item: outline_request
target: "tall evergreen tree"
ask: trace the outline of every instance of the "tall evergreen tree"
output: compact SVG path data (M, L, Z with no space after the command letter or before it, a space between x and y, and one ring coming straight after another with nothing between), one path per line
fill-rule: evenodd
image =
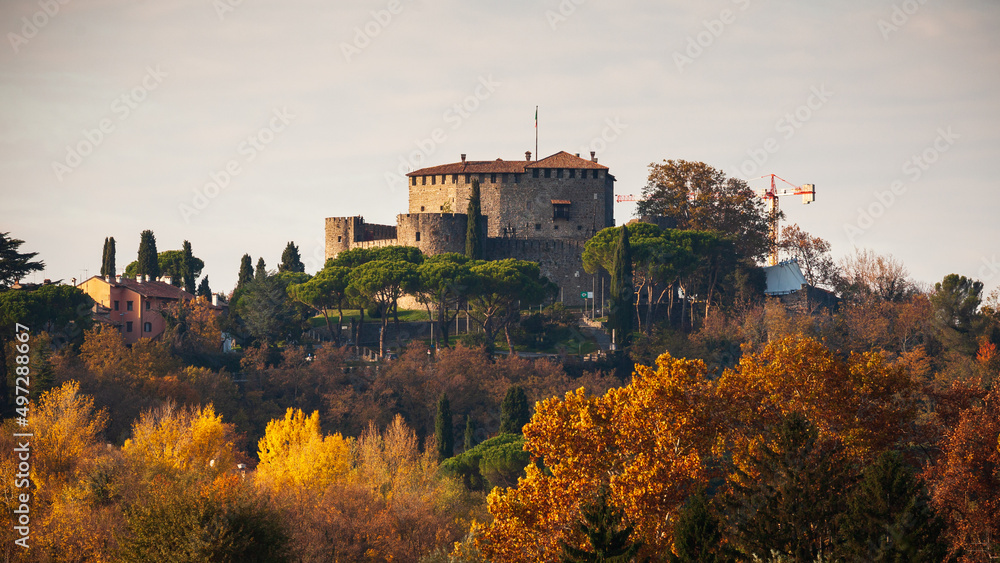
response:
M238 276L237 289L242 287L253 279L254 275L252 259L249 254L244 254L242 257Z
M483 243L480 228L482 213L481 214L480 188L478 180L473 180L470 195L467 211L466 249L465 253L468 258L476 260L481 259L483 254Z
M100 273L101 277L105 277L109 275L113 275L113 272L109 273L108 271L109 251L109 237L106 237L104 243L103 247L102 262Z
M611 303L608 326L614 330L615 344L621 349L629 344L633 327L634 316L633 303L634 288L632 276L632 256L628 228L624 224L621 228L618 244L615 248L610 287Z
M183 283L184 290L191 294L195 294L196 288L194 270L194 259L190 241L184 240L182 247L182 258L180 276Z
M435 435L437 442L438 456L440 461L454 456L453 420L449 401L446 393L443 393L440 398L437 404L437 412L435 422Z
M138 253L136 275L138 276L148 275L151 280L160 276L160 269L158 261L158 255L155 237L151 230L144 230L141 234L141 238Z
M282 254L278 272L305 272L305 265L301 260L298 248L290 240L287 244Z
M30 261L39 253L22 253L17 250L25 242L19 239L9 238L9 232L1 232L0 237L0 288L6 287L17 281L30 272L43 270L45 266L43 261Z
M212 295L211 289L209 285L208 277L206 274L200 281L197 288L197 296L206 298L210 300Z
M267 275L266 265L264 260L261 256L258 260L254 273L254 280L262 280L266 279Z
M529 422L531 415L527 397L523 388L517 384L509 387L501 405L501 413L500 432L515 434L521 433L523 426Z
M949 549L942 537L944 522L930 507L928 496L898 452L885 453L866 469L860 482L849 495L841 526L842 543L840 554L847 561L880 561L941 562Z
M674 548L675 554L671 554L670 559L672 563L721 563L729 560L722 553L722 534L719 520L711 513L704 492L691 496L679 514L674 529Z
M582 507L583 522L577 524L577 530L587 538L590 549L581 549L562 542L563 552L561 563L631 563L635 560L642 543L629 541L634 527L623 525L624 512L608 502L610 494L606 485L602 485L595 500Z
M477 445L476 437L475 436L476 428L475 423L471 416L467 416L467 420L465 428L463 446L466 452Z

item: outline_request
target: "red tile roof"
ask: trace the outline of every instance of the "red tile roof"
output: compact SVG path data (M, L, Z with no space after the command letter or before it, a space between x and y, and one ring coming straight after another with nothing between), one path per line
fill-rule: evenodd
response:
M121 282L108 282L99 276L94 276L97 280L109 283L113 286L125 287L145 297L180 300L179 299L191 300L195 298L195 296L173 285L158 281L139 282L135 280L122 277Z
M498 158L494 161L466 161L425 168L408 173L407 176L421 176L443 174L487 173L524 173L525 169L536 168L609 169L607 167L570 154L564 151L557 153L539 161L516 160L506 161Z

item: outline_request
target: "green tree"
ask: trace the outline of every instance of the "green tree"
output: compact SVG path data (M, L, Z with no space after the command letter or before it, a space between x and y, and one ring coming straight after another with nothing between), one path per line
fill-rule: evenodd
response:
M254 271L253 273L252 257L248 254L244 254L241 261L236 289L240 288L253 279Z
M178 277L182 279L184 290L193 295L196 291L196 285L195 281L200 272L200 268L196 271L195 260L192 251L191 242L184 240L182 246L182 254Z
M9 238L9 232L2 232L0 236L0 289L8 287L22 278L29 273L36 271L42 271L45 266L43 261L31 261L39 253L22 253L17 250L25 242L19 239Z
M459 313L466 296L474 287L476 278L472 273L469 259L465 256L455 253L446 253L429 257L418 267L419 282L417 291L419 300L430 306L435 305L437 315L438 337L445 347L450 346L449 337L449 327Z
M155 279L159 277L161 273L159 265L155 236L151 230L145 230L141 233L135 273L136 276L149 276L150 279Z
M949 546L943 541L944 521L932 511L928 495L917 481L911 468L907 466L899 452L891 451L885 453L864 471L862 479L848 497L846 510L841 523L842 544L839 554L847 560L881 562L939 562L945 559Z
M521 433L523 426L529 422L531 418L530 406L524 389L519 385L513 385L508 388L501 405L500 433L506 433L517 434Z
M211 300L212 294L211 288L210 288L208 276L204 276L200 281L197 288L197 296L207 298L205 299Z
M254 280L260 280L266 278L268 274L265 261L264 261L263 257L260 257L257 262L256 267L254 273Z
M614 332L614 344L620 349L629 345L633 328L633 294L634 288L632 274L632 260L628 226L621 226L618 241L615 251L611 272L611 284L610 288L611 302L608 325Z
M461 478L466 488L471 491L488 491L495 487L516 487L519 477L524 475L525 469L529 462L529 454L524 448L524 437L520 434L502 433L472 447L467 447L465 452L441 462L442 471L457 478Z
M170 276L172 285L186 290L185 283L186 277L194 276L191 280L192 284L201 273L204 267L204 261L192 255L185 257L185 250L168 250L158 253L157 260L160 272L158 276ZM125 266L125 277L134 277L138 275L138 259ZM197 289L193 285L192 290Z
M438 459L442 461L453 456L454 452L453 419L447 393L443 393L439 399L437 405L437 411L435 421L435 436L437 444Z
M934 293L929 297L936 318L946 342L971 354L976 344L976 335L982 327L982 316L977 312L982 301L983 282L950 273L940 282L936 283Z
M481 234L481 222L482 218L480 198L480 188L478 180L473 180L471 188L467 212L466 249L465 255L472 260L477 260L482 259L483 253Z
M363 303L373 306L380 316L379 352L382 357L386 354L385 337L389 313L394 312L399 298L418 282L417 265L403 260L387 260L381 259L362 264L351 271L348 292ZM398 316L396 316L397 328L397 344L399 339Z
M476 446L477 441L475 436L476 432L476 426L473 419L470 415L466 417L466 424L463 439L463 449L467 451Z
M651 163L647 184L643 189L643 200L638 203L638 214L645 216L667 216L676 220L678 229L713 231L732 238L737 244L736 249L742 257L755 261L762 259L770 252L771 245L769 213L762 198L758 197L743 180L726 177L724 173L704 163L680 160L664 160L661 164Z
M720 563L731 560L723 555L723 540L720 522L710 510L705 494L701 492L689 498L683 509L679 514L674 529L674 551L669 558L672 563Z
M602 485L595 499L581 508L582 522L577 524L577 531L582 533L591 547L582 549L562 541L563 553L561 563L629 563L634 561L639 550L642 546L641 542L633 542L629 540L634 527L624 525L624 512L610 503L609 499L610 493L606 485Z
M343 322L343 308L348 299L347 290L350 280L350 269L342 266L336 266L331 263L305 283L289 285L287 289L289 295L293 299L310 307L323 315L330 335L336 334L338 342L340 341ZM336 308L339 314L336 332L334 331L329 317L329 308Z
M511 259L472 262L470 270L474 278L473 286L467 297L472 309L471 316L480 326L485 334L487 349L492 352L497 334L502 330L505 335L509 351L513 353L513 344L510 333L510 326L520 320L520 309L538 305L556 292L556 287L548 279L541 275L539 265L534 262Z
M102 277L115 276L116 272L116 260L115 239L112 237L106 237L104 245L102 262L101 275Z
M290 240L287 244L282 254L278 272L305 272L305 265L301 260L298 248Z
M288 298L286 288L289 280L283 279L279 276L266 274L261 278L255 278L244 286L235 296L230 308L235 314L239 325L253 340L263 343L274 344L281 340L296 340L301 333L303 324L307 320Z

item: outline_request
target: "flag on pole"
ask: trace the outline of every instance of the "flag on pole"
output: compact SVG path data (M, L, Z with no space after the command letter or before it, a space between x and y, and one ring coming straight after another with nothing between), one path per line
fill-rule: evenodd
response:
M538 122L538 108L536 105L535 122L535 127L537 130Z

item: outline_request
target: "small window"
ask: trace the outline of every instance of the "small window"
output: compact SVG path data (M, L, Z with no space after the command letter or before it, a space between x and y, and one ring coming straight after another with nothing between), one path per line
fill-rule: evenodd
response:
M577 228L578 231L582 230L582 225L578 225Z
M119 308L120 302L117 300L115 300L114 303L114 309L115 311L119 311L120 307Z
M513 181L515 184L519 183L519 174L515 173L513 176Z
M445 237L445 242L450 242L450 234L446 234Z
M562 178L563 176L563 169L557 169L557 178Z
M416 185L416 177L414 176L415 177L411 177L411 185L414 186Z
M496 183L497 179L497 175L494 173L492 173L491 176L491 183Z
M422 176L421 179L421 185L426 185L426 176Z
M150 310L151 308L151 303L150 301L146 301L145 304L145 308L146 310Z
M551 176L551 169L546 168L545 170L544 168L544 177L546 178L550 178Z
M507 183L508 181L508 175L507 173L503 173L502 176L502 181L503 183Z
M442 213L444 211L444 207L442 204L440 207L439 205L439 209Z
M415 239L418 243L421 239L421 235L420 232L416 232L415 235Z
M480 184L486 183L485 182L485 174L478 174L478 180Z
M533 169L532 171L532 175L534 178L538 178L539 176L539 170L537 169Z
M470 178L470 174L465 174L464 176L464 180L466 184L469 184L471 182Z
M437 176L435 175L431 175L432 185L436 185L436 180Z
M133 332L133 322L131 321L127 321L126 324L126 332L130 333Z
M126 310L129 311L133 311L133 301L130 300L126 302Z
M458 174L453 174L452 177L452 183L458 184Z
M151 322L145 322L144 325L144 332L148 332L146 333L152 332L152 326Z
M558 230L559 229L559 225L554 225L554 230Z
M566 203L553 203L553 219L570 219L570 205Z
M441 183L444 184L446 183L446 175L442 174L441 179Z
M598 177L599 171L597 170L593 170L593 179L597 179Z
M535 223L535 229L536 231L540 231L542 227L542 224L540 223Z
M421 206L420 209L421 212L424 212L425 210L425 206Z
M568 172L568 177L571 179L575 178L575 174L576 170L574 169L569 169Z
M337 238L337 242L339 243L342 242L342 236L338 236Z

